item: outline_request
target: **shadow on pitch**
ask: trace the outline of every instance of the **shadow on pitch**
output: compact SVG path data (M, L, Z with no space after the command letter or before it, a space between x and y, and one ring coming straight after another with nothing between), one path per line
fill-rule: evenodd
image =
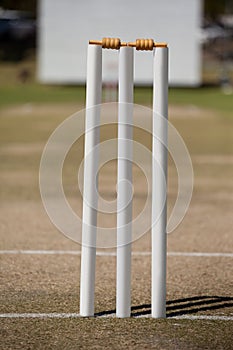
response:
M166 313L167 317L179 316L184 315L197 313L201 311L208 311L233 307L233 297L213 296L193 296L195 297L184 298L172 300L168 300L166 304ZM146 316L151 314L151 304L141 304L143 305L131 306L131 316L137 317L140 316ZM115 310L111 310L100 312L95 314L95 316L105 316L115 314L117 310L113 309Z

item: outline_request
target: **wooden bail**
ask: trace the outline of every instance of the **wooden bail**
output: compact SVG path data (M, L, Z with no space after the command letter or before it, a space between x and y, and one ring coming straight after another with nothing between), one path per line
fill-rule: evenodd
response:
M126 43L122 43L120 39L118 38L108 38L104 37L102 40L102 41L91 40L90 39L89 44L101 45L103 49L110 49L119 50L121 46L127 46L127 44Z

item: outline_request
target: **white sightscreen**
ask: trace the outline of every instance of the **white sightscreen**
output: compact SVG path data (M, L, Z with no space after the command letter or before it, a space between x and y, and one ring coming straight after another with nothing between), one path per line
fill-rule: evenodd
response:
M144 1L124 0L40 0L39 7L38 71L38 77L41 82L50 83L84 83L86 75L86 62L87 46L89 39L102 39L102 37L118 37L125 41L133 41L137 38L152 38L158 41L167 41L170 49L170 69L169 78L172 85L194 86L201 83L201 54L198 36L202 13L202 0L148 0ZM137 52L135 54L135 83L140 84L150 84L152 80L152 67L151 52ZM104 50L104 63L103 76L104 80L115 80L117 76L118 59L118 51Z

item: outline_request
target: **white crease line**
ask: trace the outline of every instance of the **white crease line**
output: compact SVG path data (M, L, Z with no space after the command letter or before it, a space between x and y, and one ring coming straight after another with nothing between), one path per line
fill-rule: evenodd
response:
M76 318L81 317L80 314L76 313L2 313L4 314L0 314L0 318Z
M81 318L80 314L76 313L2 313L4 314L0 314L0 318L14 318L18 319L31 318L43 319L50 318ZM169 317L168 315L167 319L172 320L172 319L181 320L200 320L221 321L233 321L233 316L224 316L204 315L183 315L179 316L175 316ZM96 318L103 318L116 317L115 314L110 314L112 315L108 315L96 316ZM146 316L145 315L141 316L133 317L134 318L151 318L151 315Z
M182 315L178 316L167 316L167 319L172 320L170 319L181 320L201 320L220 321L233 321L233 316L223 316L205 315ZM149 314L147 315L135 316L135 318L151 318L151 315Z
M168 256L176 256L199 257L228 257L232 258L233 257L233 253L229 253L213 252L168 252Z
M15 255L19 254L24 255L77 255L81 255L81 251L71 250L0 250L0 255ZM233 253L210 252L168 252L167 254L168 256L187 257L222 257L233 258ZM116 252L111 252L97 251L96 255L104 257L116 256ZM150 256L151 252L136 251L131 253L134 256Z
M3 254L15 255L19 254L26 255L81 255L81 251L69 250L0 250L0 254L5 255Z
M180 316L175 316L171 317L172 319L189 320L201 320L224 321L233 321L233 316L221 316L199 315L182 315Z

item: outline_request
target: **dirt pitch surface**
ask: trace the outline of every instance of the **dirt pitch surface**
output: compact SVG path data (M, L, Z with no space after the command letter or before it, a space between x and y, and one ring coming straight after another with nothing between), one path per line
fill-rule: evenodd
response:
M45 144L52 131L68 116L77 110L79 106L63 104L58 107L54 105L28 105L0 110L1 202L1 223L0 227L1 241L1 308L0 315L1 349L80 349L88 348L181 349L232 349L233 307L233 237L232 233L233 177L233 121L231 117L213 111L187 107L170 107L170 119L185 140L193 162L194 172L194 191L189 211L181 224L168 238L167 303L167 320L154 320L150 318L150 272L151 264L149 232L133 244L132 275L132 319L115 319L115 294L116 258L113 250L99 250L97 258L95 306L96 318L79 318L80 247L57 231L45 213L39 194L38 182L40 158ZM64 189L70 204L81 214L81 195L76 190L76 169L83 152L83 139L71 149L64 167ZM100 171L100 194L107 199L115 199L114 183L116 179L116 162L110 162ZM145 179L139 170L134 169L135 195L134 214L143 207ZM168 183L169 213L175 201L177 188L177 177L174 164L170 161ZM100 224L114 225L115 217L99 216ZM142 135L137 135L139 141L150 147L150 140ZM116 130L105 131L106 134L115 134Z

